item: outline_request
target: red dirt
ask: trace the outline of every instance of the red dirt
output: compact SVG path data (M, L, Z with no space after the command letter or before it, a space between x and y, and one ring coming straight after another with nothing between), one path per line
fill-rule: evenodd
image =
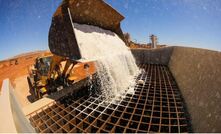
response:
M0 62L0 87L3 87L2 86L2 81L5 79L9 78L13 86L13 81L18 77L23 76L28 74L28 67L34 64L35 59L39 56L46 54L48 54L48 52L43 52L43 51L41 52L33 53L23 54L18 57L16 57L12 59L1 61ZM15 63L16 59L17 61L17 66ZM1 88L0 89L1 91Z

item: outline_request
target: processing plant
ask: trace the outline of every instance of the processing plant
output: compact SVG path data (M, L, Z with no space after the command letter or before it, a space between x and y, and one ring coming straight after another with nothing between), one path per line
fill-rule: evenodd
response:
M34 65L30 70L27 80L32 96L32 103L22 107L19 103L18 96L13 87L8 79L4 80L0 96L0 119L5 122L0 126L0 132L26 132L49 133L146 133L151 132L174 133L203 132L221 132L220 124L221 122L221 109L220 105L221 97L221 68L221 52L203 49L173 46L157 47L156 36L152 35L152 49L140 48L131 48L121 29L120 24L124 17L109 5L102 0L92 0L88 1L78 0L64 0L54 14L49 32L49 46L51 54L38 57L35 61ZM136 68L131 67L134 61L139 69L138 74L131 75L134 82L132 93L128 89L109 99L105 99L101 88L103 83L99 81L99 69L97 64L101 63L96 59L88 60L89 52L93 48L87 49L88 55L85 52L85 44L90 44L89 47L99 45L104 49L106 45L114 45L114 43L122 45L120 48L128 57L121 57L121 61L131 61L126 64L129 69L127 76ZM122 83L129 79L118 76L122 79L116 79ZM112 81L112 77L108 77L108 81ZM113 48L108 46L107 51ZM133 59L129 56L128 53L132 55ZM111 71L107 71L106 76ZM118 60L113 58L113 61Z

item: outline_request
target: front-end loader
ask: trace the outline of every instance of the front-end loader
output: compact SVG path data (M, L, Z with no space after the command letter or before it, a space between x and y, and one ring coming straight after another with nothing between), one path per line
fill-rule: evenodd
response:
M96 72L96 61L85 61L80 58L82 58L79 46L76 35L74 31L74 23L90 25L96 26L106 30L109 30L115 33L124 41L125 41L123 33L120 27L120 22L125 18L109 5L102 0L63 0L61 4L57 9L52 18L52 22L49 31L49 47L52 55L37 58L34 66L32 70L28 79L36 101L44 96L60 90L66 86L74 86L75 83L92 77Z

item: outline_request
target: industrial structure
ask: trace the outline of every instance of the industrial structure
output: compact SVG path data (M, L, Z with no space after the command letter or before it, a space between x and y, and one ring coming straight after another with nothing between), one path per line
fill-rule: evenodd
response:
M157 36L153 35L150 36L151 44L151 48L157 48L157 38L158 40Z
M110 31L114 33L127 44L128 43L120 27L120 22L125 18L102 0L92 0L88 1L78 0L64 0L55 13L53 17L49 33L49 48L53 55L45 58L50 57L49 66L45 75L35 73L34 85L35 91L43 91L48 92L46 96L42 94L33 103L21 108L14 89L8 80L4 80L0 96L0 119L5 122L0 125L0 132L32 132L47 133L51 132L64 133L75 133L79 132L84 133L131 133L164 132L174 133L203 132L221 132L220 124L221 122L220 114L221 110L220 103L221 89L220 91L221 81L219 78L221 74L221 52L200 49L181 47L169 47L157 48L157 37L151 34L152 47L157 49L130 49L137 63L142 72L135 78L135 82L142 79L143 83L136 83L134 89L134 93L125 92L119 97L112 98L112 100L105 100L99 92L91 92L86 85L91 84L96 77L90 77L96 75L95 61L88 61L80 60L82 57L78 42L78 38L75 33L75 28L74 23L84 24L96 26ZM37 66L34 71L41 70ZM72 73L72 69L73 71L82 73Z

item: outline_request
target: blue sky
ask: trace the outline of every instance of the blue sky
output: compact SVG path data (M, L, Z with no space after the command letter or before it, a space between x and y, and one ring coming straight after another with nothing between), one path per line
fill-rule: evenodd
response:
M106 0L107 2L125 16L125 19L122 23L122 28L124 32L129 32L131 35L133 40L141 43L149 42L149 34L156 34L159 38L159 44L179 45L202 48L206 48L221 51L221 0ZM61 1L62 0L0 0L0 60L11 57L20 53L38 50L43 50L48 49L48 32L50 25L52 16Z

